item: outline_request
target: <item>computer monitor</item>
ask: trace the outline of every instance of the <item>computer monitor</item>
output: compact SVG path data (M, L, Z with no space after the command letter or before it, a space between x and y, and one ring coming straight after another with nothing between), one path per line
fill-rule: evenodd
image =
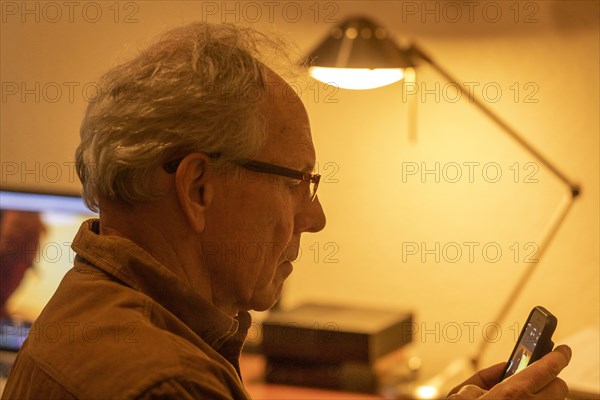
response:
M73 194L47 193L3 188L0 192L0 209L3 215L2 220L11 211L22 211L38 213L43 227L36 250L30 248L25 250L33 253L33 260L32 267L27 270L19 286L6 301L5 308L11 318L24 321L34 321L55 291L64 275L73 265L74 253L70 246L83 220L97 216L85 206L80 196ZM1 250L7 252L18 250L22 243L14 243ZM7 267L7 260L4 256L2 269Z

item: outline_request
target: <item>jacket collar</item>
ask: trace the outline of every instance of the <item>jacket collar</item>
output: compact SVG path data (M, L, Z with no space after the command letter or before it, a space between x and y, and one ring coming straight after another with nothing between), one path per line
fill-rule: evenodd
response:
M188 284L160 263L146 251L130 240L121 237L99 235L100 220L91 218L83 223L71 246L78 256L90 264L121 281L126 285L149 296L172 313L206 342L217 351L230 339L241 348L251 322L249 312L241 311L236 318L232 318L204 299Z

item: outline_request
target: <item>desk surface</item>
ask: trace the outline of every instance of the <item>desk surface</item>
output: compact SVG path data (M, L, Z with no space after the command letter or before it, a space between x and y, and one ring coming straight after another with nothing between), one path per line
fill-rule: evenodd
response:
M264 382L265 361L262 355L243 353L240 362L240 368L246 389L253 399L258 400L267 400L271 399L284 400L314 399L325 400L333 399L342 400L351 400L382 399L382 397L367 394L318 389L301 387L281 385L268 384Z

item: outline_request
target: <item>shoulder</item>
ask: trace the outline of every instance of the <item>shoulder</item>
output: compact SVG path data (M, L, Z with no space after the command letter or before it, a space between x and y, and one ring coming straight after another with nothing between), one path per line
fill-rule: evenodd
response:
M99 322L93 323L80 321L79 327L94 326L88 330L73 328L70 333L64 332L59 341L52 343L41 332L37 338L30 337L23 348L23 361L28 360L19 373L22 379L29 382L32 374L45 377L46 384L38 380L32 386L41 385L46 386L51 381L76 397L90 399L118 398L131 399L144 398L205 399L245 398L243 385L234 368L206 344L194 343L164 329L140 321L132 324L131 330L124 322L121 328L112 324Z
M233 393L243 393L242 384L234 368L213 349L179 320L145 295L120 284L102 279L88 278L68 291L60 290L33 326L23 351L51 379L79 398L137 398L142 393L151 393L155 390L188 390L208 393L195 398L220 398L217 393L227 393L226 397L231 398Z
M240 381L233 379L222 368L211 362L203 362L196 360L196 368L191 370L167 368L150 368L143 376L131 376L113 364L113 374L112 378L87 376L82 382L73 375L77 371L63 371L59 372L48 363L32 355L25 351L20 355L3 393L3 399L39 398L53 398L74 399L78 398L93 399L115 398L136 400L157 399L172 399L176 400L197 399L227 400L232 399L248 399L249 397Z
M185 377L174 377L160 381L145 390L133 398L137 400L147 400L160 398L163 399L185 400L190 399L210 399L214 400L249 399L248 395L242 386L235 386L231 387L223 384L223 382L211 379L194 379L194 377L187 376Z

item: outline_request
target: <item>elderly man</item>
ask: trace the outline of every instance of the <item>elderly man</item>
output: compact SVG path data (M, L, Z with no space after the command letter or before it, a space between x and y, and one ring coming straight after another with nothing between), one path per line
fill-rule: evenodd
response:
M107 399L111 398L248 399L240 377L238 359L251 320L247 310L266 310L275 303L297 257L301 233L321 231L326 223L316 192L320 176L310 173L316 161L306 109L284 80L260 61L259 48L280 52L279 44L256 32L224 25L196 23L170 31L136 58L109 71L102 79L102 91L89 105L81 129L81 143L77 151L77 163L87 205L100 211L100 219L85 222L74 240L75 264L35 324L13 367L3 398L56 398ZM564 398L566 388L556 376L569 360L569 350L562 347L529 369L486 392L497 382L502 364L480 372L455 394L454 398Z

